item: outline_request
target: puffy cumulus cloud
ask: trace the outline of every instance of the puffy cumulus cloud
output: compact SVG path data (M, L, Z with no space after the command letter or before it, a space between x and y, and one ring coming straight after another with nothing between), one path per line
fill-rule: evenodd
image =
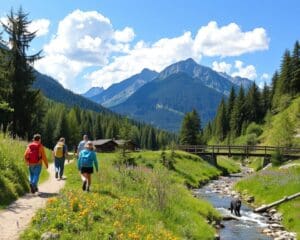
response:
M113 83L119 82L139 72L144 68L148 68L153 70L160 71L165 67L177 61L190 57L199 58L200 56L195 55L192 48L193 44L193 40L190 32L186 32L182 35L174 38L164 38L152 44L148 44L142 41L136 43L127 55L116 57L113 62L105 66L101 69L86 75L85 78L91 81L93 86L102 86L106 88Z
M62 55L51 55L41 59L35 63L35 67L41 72L50 76L51 76L59 81L63 86L68 87L74 89L73 82L77 75L81 73L83 69L89 66L88 64L84 64L78 61L72 60Z
M151 44L141 40L132 45L132 41L135 37L135 33L133 29L129 27L119 30L114 28L109 19L95 11L85 12L79 10L75 10L60 21L56 35L52 39L44 48L45 57L36 64L37 69L60 80L66 87L73 89L75 85L85 85L76 80L76 76L84 74L84 79L79 80L88 82L93 86L102 86L106 88L112 84L118 82L139 72L144 68L149 68L158 71L177 61L192 57L199 62L202 56L235 56L250 52L267 49L269 41L266 32L263 28L256 28L247 32L243 32L238 25L234 23L224 26L219 27L216 22L211 22L206 26L201 27L195 37L188 31L176 37L170 38L162 38ZM256 77L255 68L251 65L245 67L237 64L238 68L234 74L252 78ZM215 70L229 73L233 66L224 62L219 63L215 62L213 66ZM89 67L94 70L98 66L99 70L94 71L86 69Z
M219 27L217 23L211 20L208 25L200 28L195 38L194 48L196 52L202 54L206 56L219 56L223 57L232 56L238 56L245 53L268 49L269 40L266 33L265 29L261 28L256 28L251 31L243 32L239 26L235 23L231 23L225 26Z
M212 64L212 69L218 72L226 73L229 74L231 70L232 66L232 65L223 61L221 62L214 61Z
M32 32L36 31L36 37L41 37L39 36L47 35L49 31L50 21L47 19L36 19L38 20L33 20L28 27L28 29L31 33Z
M110 46L114 35L114 31L109 19L95 11L85 12L79 10L75 10L64 18L59 24L56 36L44 47L44 49L46 56L61 55L71 60L100 66L107 63L107 59L109 56L111 50Z
M250 79L251 80L255 80L257 77L257 75L255 67L252 65L250 65L244 66L244 63L241 61L237 60L236 62L235 60L235 65L234 67L238 70L234 72L230 75L233 77L237 76Z
M85 68L93 66L101 67L108 63L109 58L113 52L121 53L125 53L129 51L129 43L134 37L134 33L132 29L127 27L121 31L114 30L110 20L98 12L94 11L85 12L80 10L75 10L59 22L58 28L57 32L50 42L43 47L45 57L39 61L35 65L38 70L47 74L57 79L66 87L74 89L76 78Z
M134 39L135 35L134 30L132 28L128 27L125 28L121 31L117 30L116 32L115 30L115 35L114 37L117 42L123 42L125 43L130 42Z

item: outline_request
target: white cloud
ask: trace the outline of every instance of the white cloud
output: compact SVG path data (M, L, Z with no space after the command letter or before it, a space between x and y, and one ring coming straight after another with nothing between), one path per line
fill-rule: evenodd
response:
M218 72L220 72L229 74L231 70L232 66L232 65L223 61L221 62L214 61L212 65L212 69Z
M219 56L223 57L232 56L238 56L242 54L256 51L260 50L264 50L268 49L269 40L266 33L265 29L261 28L256 28L251 31L246 32L242 32L241 28L235 23L231 23L223 27L219 27L216 22L212 21L207 25L200 28L195 38L194 48L196 52L202 54L206 56Z
M133 45L132 42L135 37L135 31L131 28L126 26L123 30L114 29L109 19L96 11L84 12L80 10L75 10L60 21L57 32L51 41L44 46L45 57L36 63L36 68L40 71L46 73L62 82L64 86L73 89L79 85L83 86L82 81L86 81L95 86L103 86L106 88L112 84L118 82L139 72L145 67L158 71L160 71L167 66L177 61L191 57L198 61L204 56L237 56L245 53L268 49L268 41L266 31L262 28L256 28L251 31L243 32L237 24L233 23L226 26L218 27L217 22L211 22L206 26L201 27L195 37L188 31L176 37L170 38L162 38L155 42L150 43L140 40ZM234 74L240 74L243 76L252 78L256 77L256 73L255 68L251 65L244 67L241 65ZM229 73L232 68L231 64L223 62L218 63L216 62L212 64L215 70ZM84 73L84 79L80 79L81 82L77 82L78 75ZM92 72L87 70L88 67L99 68L98 70Z
M148 45L142 41L137 43L127 55L116 57L113 62L105 66L101 69L92 73L86 75L85 78L91 81L93 86L103 86L106 88L112 84L125 79L139 72L144 68L149 68L153 70L160 71L165 67L177 61L190 57L199 58L200 56L195 55L192 49L193 40L189 31L180 36L175 38L164 38L150 45Z
M113 52L128 52L129 47L127 43L117 42L115 38L115 32L109 19L95 11L84 12L80 10L75 10L59 22L57 33L49 43L44 46L44 50L45 56L42 60L38 61L35 65L38 70L47 74L59 80L65 87L72 88L77 85L76 78L86 67L95 66L102 67L109 63L109 58ZM123 38L122 41L129 41L134 35L133 30L129 28L125 28L124 30L120 31Z
M269 80L270 79L270 75L266 73L263 73L260 78L262 80Z
M114 35L115 40L119 42L123 42L125 43L130 42L134 39L135 35L135 34L132 28L128 27L125 28L121 31L117 30L116 32L115 30L115 37Z
M241 61L237 60L236 62L235 60L235 65L234 67L238 70L234 72L230 75L233 77L237 76L250 79L251 80L255 80L257 77L257 75L255 67L252 65L248 65L244 67L244 63Z
M49 31L50 21L47 19L36 19L38 20L33 20L28 27L28 29L31 33L32 32L36 31L36 37L41 37L39 36L47 35Z

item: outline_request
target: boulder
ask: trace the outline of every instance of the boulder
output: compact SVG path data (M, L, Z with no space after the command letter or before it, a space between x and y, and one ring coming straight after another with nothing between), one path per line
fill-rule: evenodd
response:
M255 197L254 196L250 196L246 198L246 202L249 203L253 203L255 201Z
M61 238L59 237L61 236L57 233L50 232L46 232L42 234L41 239L42 240L53 240Z

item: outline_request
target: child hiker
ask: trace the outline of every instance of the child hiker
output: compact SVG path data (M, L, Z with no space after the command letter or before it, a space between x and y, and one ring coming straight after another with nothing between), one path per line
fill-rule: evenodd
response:
M68 156L68 153L67 146L65 143L65 138L61 137L54 148L53 153L55 168L55 178L59 180L62 180L64 171L65 160Z
M78 166L78 170L80 171L83 183L82 187L83 191L90 191L91 181L91 175L93 172L93 165L98 173L98 161L96 157L96 153L94 151L94 147L92 142L91 141L87 141L85 145L85 149L81 151L80 150L79 156L78 163L77 161Z
M38 192L38 182L42 167L42 163L43 161L47 169L48 167L48 162L43 145L41 143L41 135L39 134L34 134L33 139L33 141L28 145L26 150L24 154L24 158L28 166L29 172L30 189L32 194L33 193Z

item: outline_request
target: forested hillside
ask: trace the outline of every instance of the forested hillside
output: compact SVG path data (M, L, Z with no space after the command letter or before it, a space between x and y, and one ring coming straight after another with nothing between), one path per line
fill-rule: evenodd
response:
M254 144L262 142L275 145L293 146L299 144L293 139L299 130L299 117L300 111L298 98L300 93L300 51L299 42L297 41L294 46L293 51L286 50L282 58L280 69L274 73L271 86L265 85L263 89L259 89L254 82L246 94L242 87L237 94L233 88L227 101L223 100L219 106L216 116L207 126L204 130L203 137L206 142L215 143L231 143ZM264 135L260 136L264 130Z

